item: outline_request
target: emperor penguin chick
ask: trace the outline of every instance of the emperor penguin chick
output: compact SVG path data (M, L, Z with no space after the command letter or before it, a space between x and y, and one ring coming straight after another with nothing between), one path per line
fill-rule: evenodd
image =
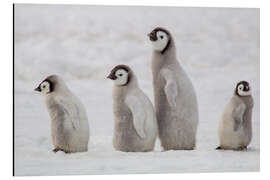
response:
M157 27L148 34L149 38L152 43L153 50L152 55L152 67L153 83L156 114L158 125L161 144L164 150L191 150L195 148L196 144L196 136L198 121L198 106L195 91L191 81L177 60L175 43L173 38L169 31L161 27Z
M245 150L247 147L251 141L252 137L252 111L254 103L251 94L251 89L248 82L244 81L240 81L237 85L233 96L223 112L222 119L219 126L219 132L220 146L215 149Z
M55 75L51 75L41 82L39 86L34 90L41 92L45 97L45 101L51 120L51 131L52 139L54 147L53 152L62 151L66 153L83 152L88 150L89 132L89 128L87 115L84 107L81 103L79 99L71 92L64 82L60 77Z
M113 145L116 150L127 152L143 152L152 151L154 147L157 136L158 130L157 125L156 118L153 106L151 102L141 89L139 88L136 76L133 72L128 66L124 65L119 65L112 69L112 70L108 77L110 79L114 81L113 94L113 104L114 122L114 126Z

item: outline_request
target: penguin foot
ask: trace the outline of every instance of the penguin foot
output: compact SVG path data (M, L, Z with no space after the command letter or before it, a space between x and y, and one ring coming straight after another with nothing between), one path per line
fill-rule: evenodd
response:
M247 150L247 146L244 146L240 147L237 149L235 150L239 151L243 151Z
M221 146L219 146L215 149L217 150L221 150L222 149Z
M195 146L191 146L193 147L163 147L162 153L163 152L173 150L177 151L178 150L194 150L195 148Z
M58 148L54 148L56 149L53 149L54 154L55 153L59 151L62 151L66 153L67 154L72 152Z
M61 150L57 148L56 148L52 150L55 154L57 152Z

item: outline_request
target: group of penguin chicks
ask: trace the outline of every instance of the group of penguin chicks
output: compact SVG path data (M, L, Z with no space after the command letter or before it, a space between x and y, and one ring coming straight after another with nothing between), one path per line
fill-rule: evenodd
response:
M149 99L139 87L136 75L131 68L125 65L119 65L112 69L108 78L114 81L113 94L114 131L113 136L113 145L116 150L127 152L147 152L153 150L158 136L164 150L191 150L195 148L196 144L196 135L198 123L198 107L196 94L191 81L177 60L175 43L169 31L161 27L157 27L148 35L153 47L152 62L152 68L155 109ZM78 98L72 94L72 93L59 76L52 75L43 80L35 90L44 94L46 103L51 119L51 125L52 139L54 147L53 152L62 151L66 153L83 152L88 150L89 132L89 128L87 114L85 109ZM237 85L233 96L226 108L223 114L219 130L220 146L215 149L223 149L242 150L246 149L250 142L252 137L252 126L251 121L253 104L253 100L249 83L245 81L241 81Z

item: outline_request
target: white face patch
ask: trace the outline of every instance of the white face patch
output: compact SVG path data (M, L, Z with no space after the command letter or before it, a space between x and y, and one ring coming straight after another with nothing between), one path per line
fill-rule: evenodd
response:
M151 41L152 43L153 49L157 51L163 51L167 44L169 40L169 38L167 34L165 32L161 31L157 31L156 33L157 39L156 41Z
M115 72L115 76L117 77L114 82L115 82L116 85L121 86L126 84L128 80L128 73L127 71L123 69L120 69Z
M41 93L46 94L50 92L50 86L49 82L45 81L40 85Z
M245 85L241 84L239 85L237 90L239 95L242 96L247 96L251 95L251 90L249 87L248 91L246 91L244 90L244 86Z

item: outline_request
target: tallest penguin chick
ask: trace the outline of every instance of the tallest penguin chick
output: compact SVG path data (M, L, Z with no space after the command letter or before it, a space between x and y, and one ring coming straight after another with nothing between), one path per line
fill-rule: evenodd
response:
M198 108L196 94L191 81L177 60L175 43L171 35L166 29L158 27L153 30L148 35L153 47L152 62L152 70L156 113L159 130L159 137L164 150L191 150L195 148L196 144L196 136L198 121Z

